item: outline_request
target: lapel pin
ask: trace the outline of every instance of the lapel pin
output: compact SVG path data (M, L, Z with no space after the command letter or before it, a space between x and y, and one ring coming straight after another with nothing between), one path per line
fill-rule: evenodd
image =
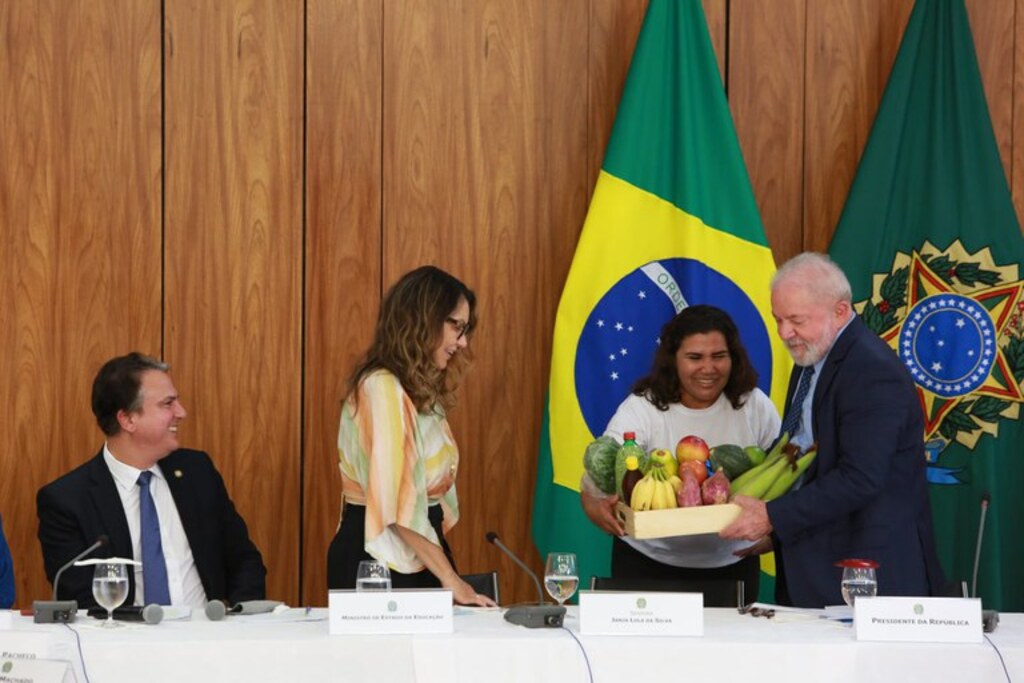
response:
M174 475L177 479L181 479L183 477L183 473L180 469L176 469L175 471L174 469Z

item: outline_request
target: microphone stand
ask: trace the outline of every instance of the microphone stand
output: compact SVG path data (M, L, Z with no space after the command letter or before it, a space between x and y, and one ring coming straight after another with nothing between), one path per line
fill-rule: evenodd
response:
M528 566L500 541L496 533L488 532L486 537L489 542L496 546L509 557L532 578L538 593L538 603L534 605L513 605L506 610L504 619L511 623L531 628L551 627L558 628L563 625L566 608L560 605L544 605L543 593L539 579L536 575Z
M980 561L980 555L982 544L986 515L991 499L989 491L984 491L981 498L981 507L978 533L972 574L971 597L977 598L977 580ZM999 623L999 615L997 611L992 609L982 609L982 620L983 632L993 632Z
M94 543L59 568L54 577L52 599L49 601L33 600L33 623L66 623L74 620L78 605L77 600L58 600L58 584L62 574L77 561L108 543L107 535L101 535Z

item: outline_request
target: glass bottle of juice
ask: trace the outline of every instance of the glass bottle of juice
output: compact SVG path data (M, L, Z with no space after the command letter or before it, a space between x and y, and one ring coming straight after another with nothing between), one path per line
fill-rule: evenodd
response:
M643 476L639 470L639 459L635 456L631 455L626 457L626 471L623 478L622 485L622 501L627 507L631 505L632 492L637 482L641 480Z
M635 442L635 432L629 431L623 434L624 441L617 454L615 464L615 470L617 486L617 491L622 501L628 505L628 499L623 497L623 478L626 472L626 461L628 457L632 456L636 457L638 465L638 470L642 475L648 459L647 453Z

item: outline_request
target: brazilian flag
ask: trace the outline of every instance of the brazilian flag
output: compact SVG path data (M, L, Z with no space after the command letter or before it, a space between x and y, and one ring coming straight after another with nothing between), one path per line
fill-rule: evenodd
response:
M726 310L737 323L743 341L760 375L760 387L781 406L792 364L774 333L770 307L769 281L775 269L733 127L700 0L651 0L635 50L607 152L557 312L548 398L543 421L532 534L542 558L550 551L575 551L582 584L587 587L591 576L609 574L611 538L590 523L582 511L578 494L584 448L601 433L633 382L649 370L662 325L689 304L711 304Z
M968 582L987 607L1016 612L1024 610L1024 582L1020 581L1024 557L1024 456L1024 242L991 125L964 0L918 0L912 13L849 196L830 248L831 257L845 270L852 284L855 307L865 322L897 351L915 382L925 420L924 441L936 537L941 561L950 579ZM979 555L978 537L985 519Z

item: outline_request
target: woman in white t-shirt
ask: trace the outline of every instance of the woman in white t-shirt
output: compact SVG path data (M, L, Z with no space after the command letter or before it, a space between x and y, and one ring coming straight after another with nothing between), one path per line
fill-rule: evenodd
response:
M604 433L622 442L624 432L635 431L637 444L646 450L657 448L673 450L681 438L694 434L712 446L729 443L741 446L757 445L767 450L779 434L781 419L770 399L756 386L758 377L739 338L738 330L728 314L714 306L696 305L684 309L663 327L650 373L633 384L631 394L619 406ZM759 577L758 555L744 552L750 543L724 540L713 534L642 540L624 537L624 529L613 513L617 497L604 495L585 474L581 487L581 503L591 522L613 535L612 578L676 579L694 581L710 579L744 580L746 596L757 596Z

